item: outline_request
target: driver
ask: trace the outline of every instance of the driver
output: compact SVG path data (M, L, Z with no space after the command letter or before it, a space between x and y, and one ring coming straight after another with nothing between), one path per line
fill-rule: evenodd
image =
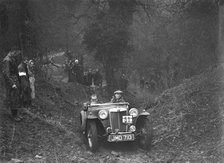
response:
M111 102L114 103L125 102L122 96L123 92L120 90L118 90L114 92L114 96L112 97Z

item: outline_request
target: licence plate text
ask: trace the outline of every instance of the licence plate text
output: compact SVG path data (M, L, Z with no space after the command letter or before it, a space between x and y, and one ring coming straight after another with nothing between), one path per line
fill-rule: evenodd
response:
M135 139L134 134L126 134L122 135L109 135L108 140L110 142L126 141L131 141Z

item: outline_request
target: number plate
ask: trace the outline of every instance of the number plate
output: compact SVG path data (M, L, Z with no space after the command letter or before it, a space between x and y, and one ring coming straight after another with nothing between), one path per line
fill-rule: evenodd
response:
M123 116L122 118L122 122L126 124L132 124L133 122L132 116Z
M135 138L134 134L125 134L123 135L109 135L108 137L108 141L111 142L127 141L133 141Z

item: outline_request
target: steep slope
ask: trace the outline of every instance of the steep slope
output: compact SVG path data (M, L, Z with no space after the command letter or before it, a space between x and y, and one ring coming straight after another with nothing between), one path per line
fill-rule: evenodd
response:
M36 80L37 96L34 107L28 109L24 108L20 110L24 118L20 123L14 123L9 116L8 111L3 104L3 100L0 100L0 118L1 122L0 129L0 160L9 160L12 158L18 158L27 162L40 162L39 157L46 162L137 162L150 162L154 163L169 162L223 162L222 158L223 154L223 142L222 137L223 133L224 97L224 64L212 67L202 74L185 81L181 85L165 91L158 97L156 106L148 110L151 114L153 120L155 132L154 141L154 146L151 151L145 151L141 150L135 145L128 143L109 144L107 143L103 144L98 153L94 154L88 151L82 140L82 136L79 129L79 114L82 102L87 100L91 90L88 88L75 83L65 83L62 81L49 80L51 81ZM0 91L0 98L4 100L4 92ZM4 85L0 85L2 91Z
M154 140L155 146L164 146L171 155L171 160L179 161L184 160L193 160L197 162L206 161L216 162L221 160L223 145L224 141L222 139L223 118L224 114L224 64L209 68L206 72L187 80L185 80L183 84L165 91L158 97L156 106L151 109L150 111L153 117L155 132L155 138Z
M37 76L36 87L36 98L34 102L35 107L20 109L20 112L23 117L23 121L17 123L12 120L9 113L9 110L4 106L3 101L5 95L4 91L0 92L0 96L2 100L0 100L0 162L6 162L12 159L18 159L24 161L25 163L52 162L60 163L63 162L116 162L116 161L125 162L129 159L129 162L149 162L151 159L146 153L136 149L136 146L127 143L110 145L112 144L103 144L98 153L94 154L87 149L82 139L82 135L80 129L79 118L82 102L87 101L92 91L91 89L82 85L75 83L67 83L62 80L56 80L62 78L64 72L57 69L54 70L58 73L52 73L52 78L49 80L41 80ZM101 95L100 98L104 100L104 91L98 90ZM3 90L5 85L0 85L0 89ZM0 76L0 81L2 81L1 74Z
M131 162L135 163L150 162L155 159L148 155L147 151L143 151L135 147L138 147L132 143L117 143L113 144L107 143L102 143L102 145L98 152L94 154L87 149L83 141L79 122L79 115L81 108L81 103L86 100L87 100L86 95L83 90L88 93L89 89L75 83L67 83L52 81L38 81L36 86L37 90L37 97L35 103L34 101L35 106L31 108L23 108L19 111L23 116L23 120L20 122L15 122L11 119L8 111L3 104L3 101L0 101L0 118L1 122L0 127L0 162L6 162L12 159L19 159L26 163L50 162L54 163L70 162L74 163L78 162L89 163L106 162L104 163L117 162ZM4 99L4 92L0 92L0 96Z

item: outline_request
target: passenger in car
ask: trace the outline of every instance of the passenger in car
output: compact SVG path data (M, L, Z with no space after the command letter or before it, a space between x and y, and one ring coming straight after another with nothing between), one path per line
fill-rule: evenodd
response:
M95 104L99 103L98 102L98 99L96 94L93 94L92 96L91 94L90 105Z

